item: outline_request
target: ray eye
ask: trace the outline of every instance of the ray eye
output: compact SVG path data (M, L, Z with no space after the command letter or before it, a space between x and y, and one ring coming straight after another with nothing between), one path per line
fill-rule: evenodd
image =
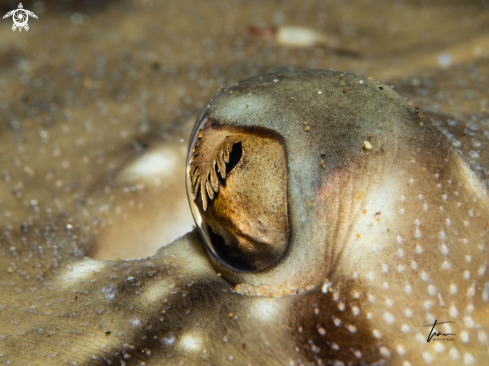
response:
M288 243L289 231L287 204L287 176L285 147L281 136L267 129L261 128L238 127L220 124L205 116L196 125L193 132L187 162L187 192L195 221L208 251L212 258L236 271L252 272L261 270L277 262L284 254Z

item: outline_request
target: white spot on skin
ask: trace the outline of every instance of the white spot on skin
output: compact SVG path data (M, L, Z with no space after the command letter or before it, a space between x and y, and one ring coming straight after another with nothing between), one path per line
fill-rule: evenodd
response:
M476 291L476 285L475 280L472 285L472 286L469 287L466 292L466 296L469 297L469 298L474 296Z
M439 343L435 343L433 348L434 348L437 353L442 353L440 352L444 351L445 347L442 345L444 344L442 344L438 342Z
M382 248L387 244L385 234L390 227L389 222L393 222L399 215L396 207L399 203L399 193L402 189L402 181L398 179L392 179L392 175L386 172L386 179L384 179L382 184L378 184L370 188L362 201L362 206L369 207L369 213L381 212L381 216L372 217L370 214L362 215L356 220L351 228L352 232L360 235L362 242L362 250L358 250L353 252L349 259L354 262L363 260L366 253L370 254L374 247ZM350 240L357 241L357 235L352 235ZM396 241L403 240L396 233ZM376 273L378 276L382 266ZM382 219L384 217L389 219Z
M440 293L437 294L437 295L439 302L439 306L444 307L445 305L442 294Z
M185 334L180 339L179 346L181 347L186 351L199 351L201 348L201 338L191 334Z
M327 342L328 345L335 351L339 351L340 349L339 345L337 343L333 342Z
M356 316L358 316L360 314L360 310L357 306L353 306L352 309L353 314Z
M360 293L355 290L354 289L351 293L352 297L356 299L359 299L361 294L362 293Z
M352 352L355 356L355 357L360 358L362 357L362 353L358 350L352 348L351 350Z
M421 343L424 344L426 343L426 337L420 333L418 332L416 335L416 340Z
M475 360L475 359L472 354L468 353L465 353L464 356L464 362L466 365L473 364Z
M143 293L143 295L149 302L154 303L161 301L176 285L172 282L167 282L163 285L157 282L153 282L150 286L147 287ZM130 277L127 279L133 278L133 282L135 277Z
M449 252L448 248L445 243L442 243L441 248L440 246L440 250L443 255L447 255Z
M477 272L479 276L483 276L485 274L487 265L487 262L484 262L484 263L479 266L481 267L479 267Z
M334 301L338 301L339 299L339 291L334 291L333 295L333 299Z
M350 325L347 326L347 329L352 333L356 333L357 329L356 327L350 324Z
M387 264L383 263L382 266L382 271L383 273L387 273L389 270L389 266Z
M331 282L328 282L324 283L322 287L322 291L323 293L327 293L328 292L328 288L332 285Z
M61 278L63 284L68 286L79 285L79 282L86 279L91 278L95 273L99 273L105 266L103 261L94 260L86 257L84 259L75 263L71 265L67 265L65 270L62 271Z
M469 340L469 333L465 330L460 333L460 337L462 341L462 342L467 343Z
M373 329L372 334L373 332L374 337L378 338L379 339L381 338L381 334L377 329Z
M388 312L385 312L383 316L385 321L388 323L393 323L395 320L395 316Z
M321 336L325 336L326 335L326 331L322 326L318 324L317 327L318 331Z
M411 266L413 270L417 270L418 266L416 262L414 261L412 261L411 264Z
M448 323L444 323L446 324L442 324L442 327L444 331L444 333L448 334L449 333L453 333L452 330L452 328L450 324Z
M452 306L449 309L449 314L452 318L456 318L458 315L458 311L454 304L452 302Z
M390 352L385 346L381 346L383 347L380 347L380 353L385 357L390 357Z
M436 289L434 285L430 284L428 287L428 292L430 296L435 296L436 294Z
M429 313L427 313L425 317L427 323L431 324L435 322L436 319L435 318L433 314Z
M423 252L423 251L422 247L418 244L417 243L415 250L417 255L418 254L422 254Z
M483 344L487 343L488 339L488 337L486 333L481 329L479 329L477 333L479 342L483 343Z
M476 159L480 158L480 154L475 151L471 150L470 152L469 150L469 156L474 159Z
M177 173L181 157L179 156L181 153L175 149L167 147L163 147L156 150L147 152L131 164L120 173L123 180L141 180L149 178L152 180L156 177L170 177Z
M407 324L403 324L401 327L402 332L406 333L410 332L410 328Z
M458 350L454 347L451 347L449 351L449 354L452 359L452 360L457 361L459 358L459 354Z
M468 328L473 328L475 324L471 316L467 315L465 315L463 319L464 321L465 326Z
M101 289L101 292L106 300L113 300L117 294L117 290L115 289L113 284L108 284L110 285Z
M429 352L425 351L426 352L422 352L422 356L426 364L431 364L433 362L433 358Z
M406 307L405 312L406 317L411 318L413 315L413 313L411 309L407 308Z
M453 62L453 58L451 54L447 53L443 53L438 55L438 63L441 68L448 68Z
M442 264L442 269L445 270L449 270L451 266L450 265L448 261L446 259Z
M342 321L338 318L334 316L333 315L332 319L335 325L338 327L342 324Z
M466 270L464 270L463 274L463 278L467 280L468 279L470 279L470 271Z
M423 270L421 274L421 279L424 281L428 281L429 278L426 272Z
M418 229L420 228L416 228L415 233L415 238L419 239L422 238L422 235L420 230Z
M406 295L407 294L411 294L412 292L412 287L410 285L406 285L405 288Z
M452 295L457 293L457 286L453 283L451 283L449 287L449 290Z
M176 338L175 334L173 333L169 333L167 337L163 337L162 339L162 343L168 346L171 346L175 344Z
M482 291L482 294L481 294L483 302L488 302L489 300L489 282L486 282Z

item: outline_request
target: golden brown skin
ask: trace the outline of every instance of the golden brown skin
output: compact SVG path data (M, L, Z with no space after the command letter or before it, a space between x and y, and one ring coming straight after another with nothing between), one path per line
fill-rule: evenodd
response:
M388 86L350 74L316 70L276 73L250 79L217 95L206 109L208 119L239 133L253 126L272 130L283 138L286 151L288 212L290 233L286 252L273 265L255 273L235 272L207 254L195 231L160 249L153 257L131 261L99 261L81 257L84 243L96 237L96 232L83 225L83 212L72 215L69 228L62 214L46 229L34 222L21 230L8 230L2 237L0 262L2 267L0 333L2 360L23 364L99 364L124 362L128 364L246 364L347 364L383 362L394 365L438 364L443 365L484 364L487 359L487 305L489 294L485 240L488 218L485 184L434 125ZM456 322L439 330L456 334L454 342L426 342L427 327L433 320ZM87 210L98 208L96 194ZM367 140L373 149L363 149ZM249 147L243 143L243 157Z

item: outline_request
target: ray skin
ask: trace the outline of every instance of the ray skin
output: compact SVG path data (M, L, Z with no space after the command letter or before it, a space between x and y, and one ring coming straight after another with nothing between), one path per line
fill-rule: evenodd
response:
M485 364L488 359L487 318L489 294L486 239L488 223L486 190L480 178L429 120L388 86L350 74L316 70L273 73L250 79L222 91L205 107L202 116L231 131L265 128L281 136L286 151L288 224L290 231L285 250L272 266L256 272L236 271L206 252L204 244L195 231L160 249L154 256L138 261L98 261L82 257L88 242L97 238L80 230L63 230L66 219L61 215L53 220L49 230L32 223L28 230L3 233L1 243L0 362L11 364L146 364L275 365L292 364L346 365L350 364L435 365ZM428 330L422 326L436 321L455 321L449 327L439 326L443 333L456 333L454 342L427 342Z

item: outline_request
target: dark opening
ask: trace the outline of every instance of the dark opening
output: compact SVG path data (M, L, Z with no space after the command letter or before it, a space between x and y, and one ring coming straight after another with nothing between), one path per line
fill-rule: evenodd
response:
M225 265L232 268L233 270L247 272L252 272L256 271L256 267L250 264L246 259L243 253L238 249L232 246L226 244L224 239L221 235L214 233L213 229L207 224L207 230L209 238L211 242L210 244L213 248L218 257L219 260Z
M196 201L199 197L200 189L201 185L200 182L194 186L195 196L194 201ZM196 174L198 174L197 172Z
M236 143L233 146L232 152L230 154L229 163L226 164L226 167L227 175L232 171L239 162L241 160L242 154L242 146L241 141Z
M233 144L233 149L229 157L229 162L225 163L226 169L226 177L229 176L229 175L239 162L241 160L242 156L242 146L241 142L236 142L238 143ZM226 185L226 180L225 178L224 180L218 172L218 176L219 182L220 184L225 187ZM216 169L218 169L217 167L216 165ZM218 193L215 194L218 195Z

